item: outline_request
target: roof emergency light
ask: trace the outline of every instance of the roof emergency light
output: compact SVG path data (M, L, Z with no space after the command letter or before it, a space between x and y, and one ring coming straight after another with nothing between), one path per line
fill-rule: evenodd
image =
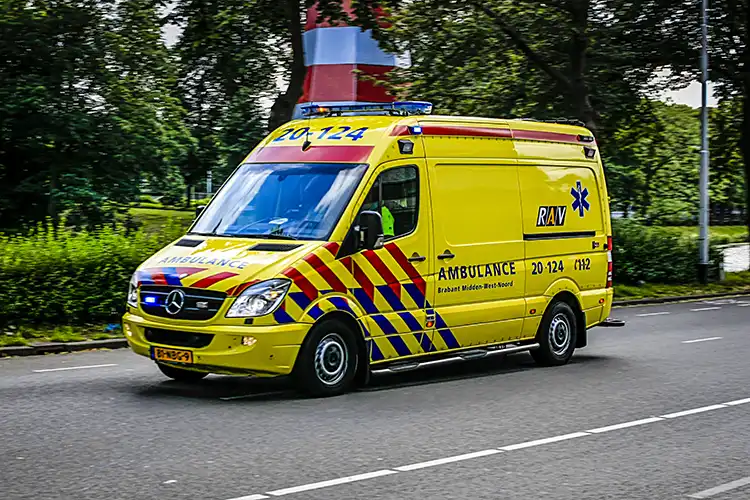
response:
M402 101L400 102L368 104L323 105L325 106L312 104L301 107L302 116L308 118L318 116L340 116L345 113L352 115L357 115L375 113L382 114L384 113L404 116L413 115L424 115L431 114L433 105L429 102L419 101Z

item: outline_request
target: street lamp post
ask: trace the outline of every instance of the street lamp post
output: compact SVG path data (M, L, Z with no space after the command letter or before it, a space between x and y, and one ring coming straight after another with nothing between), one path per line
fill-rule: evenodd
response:
M707 105L708 91L707 87L708 77L708 0L702 0L701 9L702 46L701 61L702 104L701 115L701 139L700 162L700 203L699 222L700 226L699 241L700 248L699 281L704 284L708 282L709 252L709 237L708 233L709 219L709 196L708 192L709 176L708 125L708 109Z

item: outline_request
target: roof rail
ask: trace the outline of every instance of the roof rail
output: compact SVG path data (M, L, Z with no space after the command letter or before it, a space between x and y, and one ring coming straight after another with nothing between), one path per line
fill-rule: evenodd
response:
M319 116L340 116L344 113L350 114L385 113L398 116L419 115L426 115L432 112L433 103L422 101L399 101L401 102L367 104L317 105L313 104L301 106L301 112L303 117L308 118Z
M584 122L580 120L576 119L565 118L545 119L525 118L521 118L518 120L525 121L529 121L547 123L563 124L572 125L583 127L586 126Z

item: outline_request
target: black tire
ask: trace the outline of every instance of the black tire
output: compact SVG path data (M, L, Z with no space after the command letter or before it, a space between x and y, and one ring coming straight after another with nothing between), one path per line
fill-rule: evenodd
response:
M295 383L302 392L315 397L328 397L342 394L348 391L353 385L360 359L355 334L344 322L334 319L324 321L313 327L305 340L295 365L294 374Z
M208 373L193 371L179 368L159 363L156 364L163 374L172 379L185 382L196 382L206 377Z
M540 347L530 352L536 363L545 366L560 366L568 363L575 349L578 326L575 311L566 301L555 301L550 305L545 314L538 330L536 339Z

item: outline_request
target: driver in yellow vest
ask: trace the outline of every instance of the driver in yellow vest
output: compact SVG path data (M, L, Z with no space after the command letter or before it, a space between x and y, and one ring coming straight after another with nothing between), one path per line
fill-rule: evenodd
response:
M394 226L395 220L390 210L383 203L378 211L379 199L379 190L377 185L370 192L363 205L363 210L377 211L381 214L383 229L383 233L386 238L395 235Z

